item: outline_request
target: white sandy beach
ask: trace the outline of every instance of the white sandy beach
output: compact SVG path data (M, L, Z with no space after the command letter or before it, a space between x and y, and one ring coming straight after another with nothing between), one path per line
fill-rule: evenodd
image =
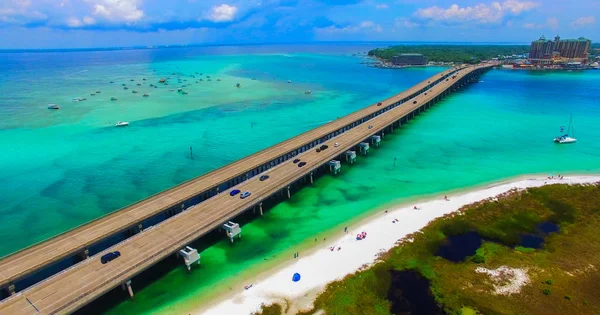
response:
M292 302L288 313L293 314L299 309L310 308L317 293L324 288L327 283L337 280L360 269L364 265L371 265L376 261L378 254L388 250L407 235L420 230L434 219L455 211L466 205L505 193L514 188L520 189L557 183L574 184L600 182L600 176L568 176L561 180L555 178L551 180L541 176L529 176L509 182L492 185L473 191L448 196L448 202L442 196L438 199L389 210L387 214L383 211L355 226L349 226L347 235L340 231L340 237L320 244L321 248L311 253L294 260L260 278L253 279L248 283L239 283L239 292L221 301L207 309L197 310L196 314L249 314L260 309L261 304L270 304L274 302L286 300ZM366 239L358 241L355 236L363 231L367 233ZM295 283L291 280L295 272L301 274L301 280ZM245 290L244 285L252 284L251 289ZM416 205L419 210L413 210ZM336 248L331 251L331 246Z

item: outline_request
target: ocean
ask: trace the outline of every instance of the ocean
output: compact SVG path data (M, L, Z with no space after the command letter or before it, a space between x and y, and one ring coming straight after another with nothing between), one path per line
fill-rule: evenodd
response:
M372 44L315 44L161 48L138 50L0 53L0 71L5 77L0 83L0 183L0 238L0 255L5 255L45 239L332 120L401 91L444 69L439 67L400 69L367 68L363 53L376 46ZM295 249L310 246L314 238L370 213L401 202L474 186L524 174L594 173L600 171L600 107L598 103L600 71L572 72L536 72L494 69L483 76L482 81L456 93L384 139L381 146L351 166L344 165L340 176L325 176L265 213L260 219L246 221L243 239L232 246L224 239L201 240L197 246L202 249L202 265L189 273L176 258L150 270L152 275L133 280L136 298L130 302L122 292L112 292L85 310L118 314L141 313L182 313L196 308L216 294L242 288L240 281L276 262L286 260ZM577 144L556 146L552 141L573 114ZM177 85L159 86L158 79L169 76L182 79ZM128 128L114 128L116 121L129 121ZM56 111L45 109L48 103L56 103L62 108ZM182 85L187 94L173 92ZM189 159L190 145L195 159ZM87 98L75 103L72 98Z

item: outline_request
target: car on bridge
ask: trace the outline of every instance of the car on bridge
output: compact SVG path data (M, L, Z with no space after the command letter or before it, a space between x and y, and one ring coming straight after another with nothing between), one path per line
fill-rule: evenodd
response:
M379 102L378 101L377 106L381 106L382 104L383 103Z
M239 189L235 189L230 192L230 196L234 196L241 192Z
M267 179L271 176L267 175L264 175L260 176L259 180L262 181L268 180Z
M306 162L300 162L298 165L298 167L302 167L307 164L306 163Z
M416 104L417 103L416 99L414 102L413 100L413 104Z
M320 150L322 151L328 148L328 145L324 145L326 144L320 146Z
M104 264L105 264L117 258L121 255L119 251L115 251L106 254L101 257L101 263Z
M321 152L321 150L322 149L318 148L316 150L317 153Z
M246 191L247 192L243 192L240 196L241 199L244 199L250 196L251 194L250 192Z
M293 160L293 163L295 164L301 161L299 160L301 159L296 158L298 159Z

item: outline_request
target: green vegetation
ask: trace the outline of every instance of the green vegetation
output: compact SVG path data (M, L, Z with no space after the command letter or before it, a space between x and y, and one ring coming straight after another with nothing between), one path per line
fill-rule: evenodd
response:
M434 221L420 232L406 237L412 240L394 248L382 256L379 263L328 285L315 302L315 309L305 313L310 314L322 309L327 314L390 314L391 303L388 299L391 281L391 271L414 270L429 280L431 293L447 314L600 314L600 232L600 184L579 186L555 185L529 189L525 192L513 192L501 197L499 201L486 201L465 207L458 213L451 214ZM438 248L449 235L461 234L468 231L477 232L486 239L474 255L459 263L454 263L435 255ZM475 272L476 267L484 267L491 271L502 266L525 271L529 281L517 288L517 293L507 295L495 292L497 286L510 283L510 279L493 280L488 274ZM538 223L551 221L559 225L560 231L548 236L544 247L537 250L515 247L521 234L534 231Z
M515 54L524 54L529 52L530 45L402 45L371 50L368 54L383 60L391 61L392 57L404 53L420 53L427 57L427 61L440 62L469 63L477 63L481 61L501 56L507 56Z
M260 312L254 313L252 314L255 315L279 315L283 314L283 308L281 305L277 304L265 305L263 304Z

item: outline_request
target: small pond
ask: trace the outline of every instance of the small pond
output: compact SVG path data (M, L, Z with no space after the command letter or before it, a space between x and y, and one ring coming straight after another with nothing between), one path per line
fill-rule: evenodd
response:
M437 255L454 262L460 262L465 260L466 258L475 254L477 249L481 247L482 239L480 235L476 232L472 231L465 234L449 236L446 243L440 246L436 254Z
M391 314L411 314L416 315L423 314L440 315L444 314L443 310L435 301L433 294L431 293L429 280L424 277L419 273L413 270L407 270L401 271L391 270L391 283L388 292L388 300L392 303L391 310Z
M517 245L524 247L539 249L544 246L545 239L550 233L559 232L559 226L551 222L546 221L541 223L536 226L536 233L532 234L524 234L520 235L520 243Z

